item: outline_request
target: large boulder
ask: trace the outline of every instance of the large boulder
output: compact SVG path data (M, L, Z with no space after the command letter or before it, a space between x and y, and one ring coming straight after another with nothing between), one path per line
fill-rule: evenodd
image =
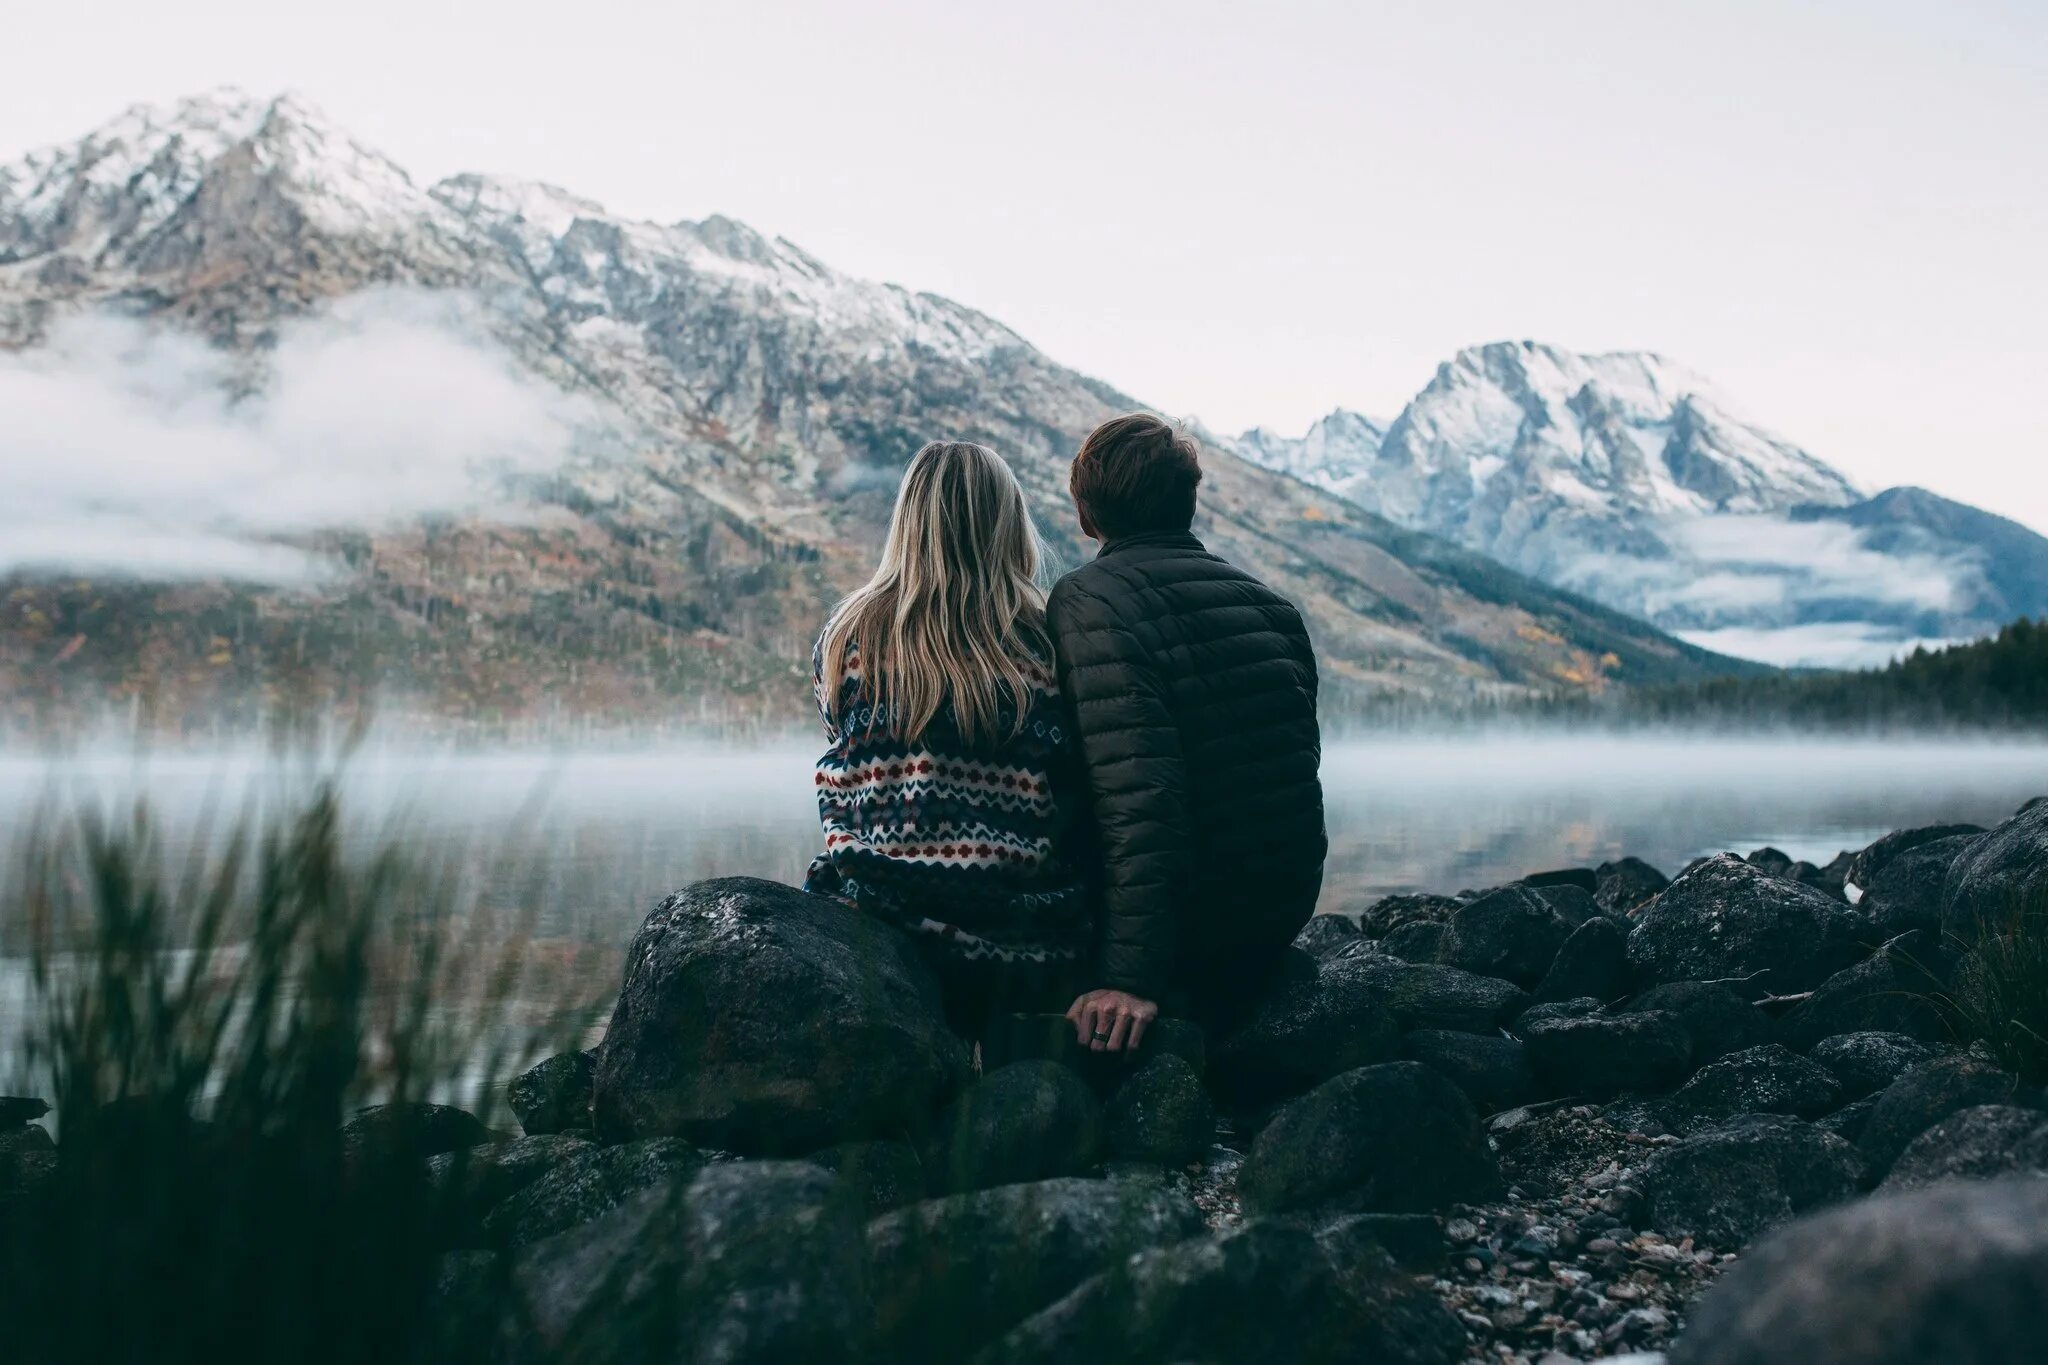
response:
M1941 932L1944 887L1949 870L1960 856L1976 842L1977 833L1947 836L1911 847L1884 861L1866 888L1858 908L1870 918L1875 936L1883 940L1914 931L1933 937Z
M595 1072L594 1052L571 1052L547 1058L510 1082L507 1088L507 1102L526 1134L537 1135L586 1131L592 1128L591 1106Z
M1658 1091L1675 1085L1685 1077L1691 1060L1691 1042L1678 1017L1654 1010L1613 1015L1602 1014L1544 1020L1523 1025L1523 1038L1530 1067L1548 1093L1603 1098L1625 1091Z
M1331 1079L1278 1111L1258 1136L1241 1175L1240 1189L1247 1207L1268 1212L1301 1209L1342 1198L1348 1207L1369 1212L1425 1212L1452 1203L1488 1198L1501 1190L1500 1174L1470 1101L1445 1077L1421 1063L1403 1061L1362 1068Z
M1463 1091L1482 1116L1529 1102L1536 1094L1536 1081L1528 1065L1521 1042L1499 1034L1485 1035L1442 1030L1416 1030L1400 1039L1399 1054L1405 1059L1421 1062L1442 1073Z
M948 1193L1077 1174L1094 1164L1101 1154L1102 1110L1094 1094L1075 1072L1054 1062L1017 1062L992 1072L960 1094L938 1119L924 1161L935 1188Z
M1692 868L1640 912L1627 944L1630 963L1642 983L1737 980L1758 992L1789 993L1810 989L1862 956L1868 931L1863 919L1843 904L1814 889L1772 875L1730 855L1720 855Z
M1249 1018L1219 1043L1209 1073L1219 1095L1231 1103L1259 1104L1293 1096L1336 1074L1391 1057L1399 1027L1383 1000L1382 972L1372 965L1376 960L1358 954L1322 961L1313 977L1285 985L1260 1002Z
M1628 977L1627 946L1628 931L1619 921L1602 916L1586 920L1566 938L1534 993L1540 1003L1590 997L1610 1002L1625 994Z
M1540 981L1575 925L1542 890L1519 884L1497 889L1462 907L1450 918L1439 944L1438 959L1443 965L1532 987Z
M872 1222L865 1237L876 1300L878 1360L933 1361L958 1360L1097 1273L1137 1253L1200 1234L1201 1214L1185 1197L1164 1188L1131 1182L1062 1179L1005 1186L908 1205Z
M1942 924L1947 933L1967 938L1986 929L2006 926L2023 905L2048 905L2048 804L2033 806L1987 832L1952 862L1943 887Z
M1321 957L1360 938L1361 932L1357 921L1348 916L1332 913L1314 915L1295 937L1294 946L1316 957Z
M1983 1179L2012 1174L2048 1172L2048 1115L2034 1109L2008 1105L1987 1105L1961 1110L1915 1137L1894 1163L1882 1186L1887 1190L1916 1188L1949 1178Z
M511 1276L521 1315L521 1358L553 1365L635 1365L654 1360L692 1365L769 1365L785 1361L865 1359L873 1318L861 1230L834 1177L807 1162L732 1162L706 1168L691 1179L647 1189L600 1218L530 1246L518 1258Z
M1020 1061L1056 1061L1078 1072L1098 1094L1110 1094L1135 1066L1160 1055L1178 1056L1199 1073L1206 1069L1206 1040L1202 1029L1191 1021L1173 1016L1159 1016L1148 1026L1139 1049L1115 1053L1091 1051L1077 1043L1076 1025L1062 1014L1000 1014L991 1020L981 1044L982 1066L986 1073Z
M1942 1047L1897 1033L1867 1031L1840 1034L1823 1039L1811 1049L1810 1057L1836 1077L1842 1087L1842 1099L1853 1102L1883 1090L1907 1070L1943 1054Z
M689 1179L707 1164L708 1157L679 1139L645 1139L613 1147L583 1149L552 1165L500 1202L483 1220L483 1231L494 1244L509 1249L519 1248L605 1215L643 1191Z
M1379 949L1383 955L1411 963L1430 964L1435 963L1445 930L1445 924L1437 922L1415 921L1401 926L1379 941Z
M844 1142L809 1154L805 1160L838 1176L847 1198L851 1201L863 1225L874 1218L927 1196L926 1180L920 1155L910 1144L896 1140L872 1139Z
M1846 882L1867 892L1873 889L1885 869L1903 854L1939 841L1984 834L1983 827L1971 824L1944 824L1894 831L1882 837L1855 855L1846 871Z
M466 1245L481 1241L485 1216L508 1198L580 1154L596 1150L589 1141L569 1134L531 1135L504 1142L480 1145L434 1156L426 1163L428 1188L443 1235L452 1243Z
M1443 1029L1482 1033L1494 1032L1521 1013L1531 1001L1527 992L1509 982L1440 965L1412 963L1351 948L1340 957L1348 976L1367 988L1391 1012L1400 1029Z
M1671 1353L1671 1365L2001 1365L2042 1359L2044 1336L2042 1305L2048 1302L2048 1180L2010 1179L1990 1182L1956 1182L1864 1200L1800 1222L1753 1247L1697 1304L1685 1333Z
M1014 1329L980 1358L977 1365L1067 1365L1079 1361L1145 1362L1228 1361L1236 1365L1319 1365L1368 1360L1380 1365L1449 1365L1465 1356L1466 1332L1447 1307L1380 1255L1356 1256L1294 1223L1259 1220L1222 1234L1141 1253L1093 1278Z
M1676 1145L1656 1150L1631 1177L1643 1196L1648 1226L1669 1237L1692 1237L1717 1250L1735 1250L1762 1232L1809 1211L1849 1199L1857 1193L1863 1169L1854 1149L1840 1138L1788 1115L1742 1115L1694 1132Z
M797 1153L857 1137L896 1136L915 1130L967 1073L966 1050L945 1025L936 981L912 948L896 931L835 901L748 877L700 882L668 897L649 915L630 947L623 985L599 1058L594 1090L595 1123L607 1140L667 1135L746 1154Z
M51 1107L40 1097L14 1096L0 1096L0 1129L6 1129L29 1123L48 1113Z
M1840 1082L1819 1064L1774 1043L1723 1056L1701 1068L1670 1097L1676 1111L1694 1117L1727 1117L1750 1113L1776 1113L1811 1119L1830 1113L1843 1101Z
M1771 1041L1773 1032L1772 1021L1763 1011L1725 984L1691 981L1655 985L1629 1001L1622 1013L1661 1012L1675 1016L1691 1039L1693 1063L1698 1064Z
M1595 903L1601 910L1611 915L1628 916L1669 887L1671 881L1653 866L1635 856L1626 856L1617 860L1601 864L1596 870Z
M1359 917L1362 934L1369 939L1385 939L1403 927L1412 924L1444 924L1464 904L1453 897L1427 894L1397 894L1384 897L1370 905Z
M1949 1034L1934 998L1941 989L1938 966L1919 957L1926 951L1915 934L1913 943L1882 949L1865 960L1832 975L1778 1022L1778 1039L1799 1051L1809 1050L1824 1039L1843 1034L1869 1032L1897 1033L1927 1041L1938 1041Z
M351 1161L422 1159L491 1141L491 1132L474 1115L457 1107L423 1102L384 1103L358 1110L343 1126L341 1132L344 1155Z
M1182 1058L1163 1054L1148 1061L1129 1076L1109 1100L1104 1109L1104 1151L1109 1158L1171 1166L1189 1163L1205 1152L1215 1137L1215 1109L1199 1075Z
M1988 1061L1967 1053L1940 1057L1911 1068L1880 1093L1857 1143L1873 1178L1882 1177L1914 1138L1951 1115L1975 1106L2019 1104L2031 1108L2037 1096L2014 1077Z

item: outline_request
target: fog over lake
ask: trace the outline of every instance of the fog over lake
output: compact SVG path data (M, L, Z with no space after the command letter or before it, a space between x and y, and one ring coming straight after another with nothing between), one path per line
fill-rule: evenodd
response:
M1536 871L1636 854L1670 874L1701 853L1771 846L1818 863L1896 828L1955 820L1992 824L2048 788L2048 743L2035 739L1988 740L1640 737L1486 733L1460 736L1363 738L1330 744L1323 759L1332 845L1322 909L1357 910L1384 893L1484 887ZM363 747L341 769L352 838L365 842L390 833L469 867L487 902L531 916L540 937L607 947L591 959L593 997L615 985L618 955L647 910L666 891L703 877L744 874L795 882L818 845L810 770L816 747L794 741L753 748L698 745L550 752L461 752L388 744ZM95 808L114 814L141 795L161 814L171 849L185 844L193 828L305 789L312 764L270 760L254 749L236 752L94 753L68 759L0 755L0 833L18 840L41 810ZM18 1039L26 1000L20 897L0 884L0 1057ZM16 876L19 859L10 855L0 881Z

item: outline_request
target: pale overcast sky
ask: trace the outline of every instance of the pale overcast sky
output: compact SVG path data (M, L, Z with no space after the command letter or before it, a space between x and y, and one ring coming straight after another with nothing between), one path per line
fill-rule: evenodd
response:
M916 1L889 3L360 0L299 7L268 0L77 0L8 14L8 78L0 84L0 156L75 137L127 105L226 84L300 92L425 181L463 168L548 179L631 214L666 220L722 212L788 237L840 268L950 295L997 316L1061 360L1225 432L1260 423L1294 431L1337 404L1388 417L1460 345L1525 336L1582 349L1654 348L1712 376L1747 412L1874 487L1914 481L2048 528L2048 4L2038 0L1781 0L1220 4Z

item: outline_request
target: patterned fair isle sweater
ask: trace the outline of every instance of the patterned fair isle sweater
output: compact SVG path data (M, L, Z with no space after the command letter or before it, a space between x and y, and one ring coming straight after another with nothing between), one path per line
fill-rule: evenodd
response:
M950 706L944 706L923 734L910 743L892 737L863 685L857 658L849 661L836 723L826 702L820 657L814 650L814 684L829 746L814 774L826 850L811 864L805 889L845 900L914 932L936 936L960 958L1044 965L1077 956L1086 944L1088 896L1075 846L1085 789L1077 749L1049 663L1037 662L1025 671L1031 684L1022 725L1013 735L1014 702L1006 698L997 732L970 745L962 738Z

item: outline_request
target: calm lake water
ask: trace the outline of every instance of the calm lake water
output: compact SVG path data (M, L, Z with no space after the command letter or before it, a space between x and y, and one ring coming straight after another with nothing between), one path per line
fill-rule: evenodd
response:
M1482 887L1535 871L1634 854L1671 873L1698 854L1770 844L1816 863L1901 826L1952 821L1995 822L2048 787L2048 746L2036 741L1704 739L1491 734L1471 737L1363 739L1331 745L1324 766L1333 847L1322 908L1352 911L1389 892ZM746 874L795 881L817 843L808 744L743 750L709 746L541 754L425 752L397 747L371 748L351 757L342 778L354 839L393 834L467 864L492 902L531 912L541 938L620 949L651 905L667 890L707 876ZM203 822L305 789L304 775L247 752L0 758L0 842L19 837L41 810L93 807L113 813L144 796L161 812L172 847ZM0 1085L27 1008L20 898L7 883L19 859L0 864ZM593 956L591 973L616 973L616 951Z

